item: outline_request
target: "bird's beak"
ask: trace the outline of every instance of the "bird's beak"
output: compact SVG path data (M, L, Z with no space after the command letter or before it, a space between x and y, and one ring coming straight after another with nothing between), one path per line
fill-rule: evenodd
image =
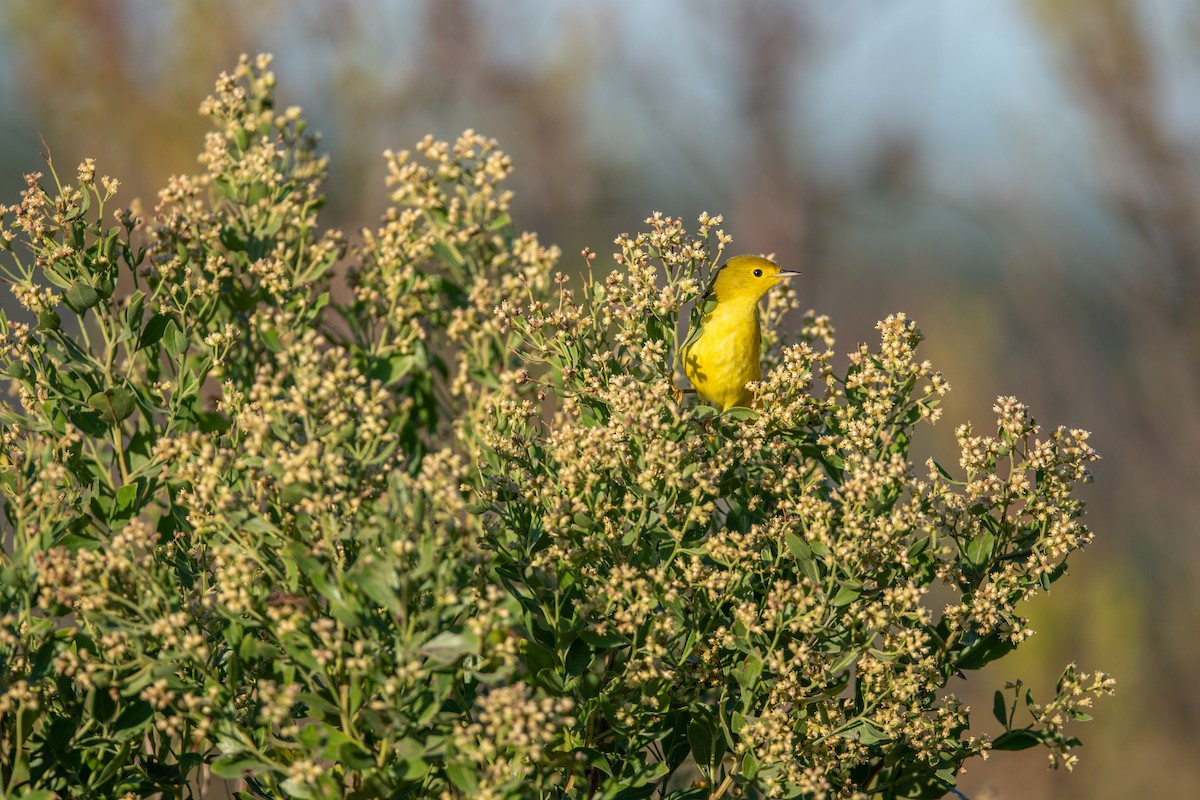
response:
M802 273L798 271L782 269L777 273L776 277L780 279L789 279L801 275Z

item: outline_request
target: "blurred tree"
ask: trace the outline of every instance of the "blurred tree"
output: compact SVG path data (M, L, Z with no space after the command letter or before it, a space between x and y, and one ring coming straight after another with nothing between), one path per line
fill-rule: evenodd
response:
M234 14L243 5L225 0L203 5L179 2L161 4L141 1L67 0L54 4L52 13L37 0L16 0L0 7L4 30L5 62L20 93L19 103L37 128L17 134L22 152L8 155L36 168L36 138L39 134L62 161L73 163L84 156L94 156L102 169L141 191L158 187L170 173L191 168L204 127L195 110L216 72L229 67L277 7L275 2L260 3ZM17 180L20 175L4 175L5 181ZM215 21L220 21L220 35L213 31Z

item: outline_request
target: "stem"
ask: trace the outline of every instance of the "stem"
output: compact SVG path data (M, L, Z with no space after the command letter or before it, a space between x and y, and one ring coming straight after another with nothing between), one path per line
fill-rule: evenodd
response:
M85 351L90 355L92 351L92 345L86 322L86 310L84 310L79 313L77 317L81 335L85 345Z
M83 440L83 445L86 449L93 463L100 464L104 463L96 444L96 440L88 437ZM111 473L111 470L103 469L98 473L111 490L115 491L117 487Z
M122 481L122 485L129 484L129 474L125 464L125 458L123 442L123 431L122 427L119 423L112 426L112 435L114 447L114 456Z
M725 777L721 784L717 788L709 797L709 800L717 800L724 795L731 785L734 772L731 770Z

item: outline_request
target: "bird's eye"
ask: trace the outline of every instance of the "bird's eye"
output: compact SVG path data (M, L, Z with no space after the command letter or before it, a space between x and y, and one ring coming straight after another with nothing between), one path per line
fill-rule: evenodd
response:
M756 277L762 277L763 273L764 272L760 269L755 269L752 274Z

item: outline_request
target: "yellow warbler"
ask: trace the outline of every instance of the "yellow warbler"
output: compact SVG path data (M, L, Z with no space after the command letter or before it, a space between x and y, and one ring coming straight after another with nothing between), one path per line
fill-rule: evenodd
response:
M753 395L745 388L748 382L761 380L759 302L768 290L783 280L797 276L799 272L784 270L768 259L740 254L731 258L716 272L705 295L697 302L688 336L682 348L684 370L701 397L724 410L737 406L749 406Z

